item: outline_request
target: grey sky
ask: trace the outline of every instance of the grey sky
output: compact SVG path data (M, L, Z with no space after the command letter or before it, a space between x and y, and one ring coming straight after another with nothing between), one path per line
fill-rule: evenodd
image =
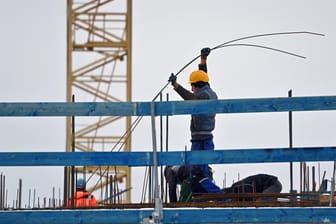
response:
M295 31L311 31L325 34L325 37L304 35L279 36L259 38L243 42L263 45L307 56L303 59L267 50L245 47L234 47L221 49L211 53L208 60L210 83L221 99L274 97L287 96L288 89L292 89L294 96L334 95L335 78L336 30L336 2L332 0L283 0L279 1L259 0L248 1L236 0L219 0L209 1L193 0L177 1L134 0L133 5L133 101L150 101L167 81L169 74L176 71L199 54L199 50L206 46L213 47L224 42L244 36L265 33ZM66 83L66 0L40 0L26 1L20 0L2 2L3 11L0 15L0 24L2 28L0 38L2 44L0 66L0 102L38 102L65 101ZM218 149L270 147L288 147L288 119L286 113L272 114L218 115L215 133L215 144ZM0 118L1 130L1 138L0 151L63 151L65 146L65 122L63 118ZM335 112L320 112L294 113L294 146L325 146L336 145L335 130L336 123ZM18 178L23 177L26 189L36 187L41 196L51 196L51 186L62 187L62 170L55 168L46 169L30 168L0 168L8 180L8 185L16 187ZM225 171L228 183L237 178L239 172L241 177L260 172L264 172L278 175L284 186L284 193L289 189L288 164L235 164L237 165L214 166L216 182L221 185ZM170 119L170 138L169 143L171 150L182 150L186 145L189 150L189 116L175 116ZM142 151L151 150L150 127L149 118L145 118L133 136L133 148ZM138 202L142 186L142 179L133 178L133 201ZM179 82L187 86L189 72L197 67L197 63L193 63L179 77ZM164 94L169 92L171 100L181 100L169 85ZM327 179L331 176L330 164L321 163L321 171L327 169ZM44 184L40 184L37 177L42 177ZM298 176L298 169L295 164L295 175ZM297 180L294 188L299 188ZM31 173L36 172L35 178Z

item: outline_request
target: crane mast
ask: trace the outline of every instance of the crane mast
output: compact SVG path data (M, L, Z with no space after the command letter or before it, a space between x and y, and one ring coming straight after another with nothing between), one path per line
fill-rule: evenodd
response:
M67 0L67 102L117 102L132 101L132 74L131 68L132 50L132 0L84 0L76 2L72 0ZM97 151L131 151L131 136L129 131L131 126L131 117L106 117L85 117L67 118L66 152L77 151L88 152ZM131 201L131 169L125 166L111 167L95 167L65 167L64 197L71 198L71 194L74 190L75 181L77 176L83 176L87 181L87 191L100 191L101 196L108 201L118 203Z

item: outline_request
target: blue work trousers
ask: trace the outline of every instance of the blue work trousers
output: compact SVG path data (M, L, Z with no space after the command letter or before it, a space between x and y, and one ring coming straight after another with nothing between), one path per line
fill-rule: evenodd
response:
M208 164L198 164L200 165L196 165L192 166L191 175L194 179L196 177L198 184L202 187L205 192L218 193L222 193L221 189L216 185L209 179L209 169ZM208 150L214 150L214 144L212 139L208 139L210 140L196 141L192 141L191 151ZM197 189L197 187L192 185L192 189ZM195 190L198 191L200 190Z
M192 141L191 151L208 150L214 150L214 144L212 139L208 139L210 140L196 141ZM194 166L193 165L191 172L192 176L193 176L197 175L199 171L200 171L203 177L209 177L208 164L199 164ZM197 170L198 169L200 170Z

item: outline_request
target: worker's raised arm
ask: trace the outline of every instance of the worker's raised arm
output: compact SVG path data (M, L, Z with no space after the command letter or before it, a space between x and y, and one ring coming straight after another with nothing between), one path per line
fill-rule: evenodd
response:
M169 77L168 82L170 82L174 88L175 89L179 86L176 80L177 80L177 76L175 75L173 74L175 73L171 73L171 75Z
M207 56L210 54L211 50L210 48L205 48L201 49L201 60L199 65L198 66L199 70L201 70L207 73Z

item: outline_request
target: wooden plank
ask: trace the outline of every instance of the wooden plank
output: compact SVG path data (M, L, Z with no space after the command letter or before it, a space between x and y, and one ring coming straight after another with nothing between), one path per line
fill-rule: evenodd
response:
M181 224L188 223L336 223L336 207L313 207L311 208L211 208L197 209L193 208L185 209L164 209L162 223L177 223ZM0 217L1 223L22 224L37 224L41 223L56 224L67 224L80 223L84 224L127 223L139 223L152 214L153 209L126 209L122 210L114 209L105 210L101 209L91 210L54 210L34 211L30 210L12 211L0 211Z
M290 161L294 162L309 161L332 161L336 160L336 147L310 147L308 148L292 148L294 149L282 148L252 149L244 149L205 151L185 151L163 152L158 152L158 161L159 165L168 165L199 164L205 161L209 164L223 164L246 163L286 162ZM73 165L98 166L149 166L153 165L153 152L0 152L0 166L69 166Z
M307 111L328 110L336 110L336 96L317 96L313 97L271 98L251 99L241 99L194 101L181 101L159 102L155 102L156 115L172 115L191 114L214 113L240 113L263 112ZM150 108L151 102L88 102L66 103L53 102L47 103L40 102L38 103L0 103L0 116L150 116L151 112Z

